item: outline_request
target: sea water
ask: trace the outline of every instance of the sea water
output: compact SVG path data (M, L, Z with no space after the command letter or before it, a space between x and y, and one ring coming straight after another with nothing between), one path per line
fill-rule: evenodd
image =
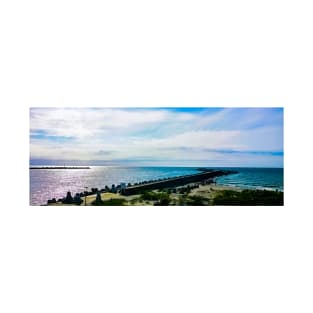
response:
M216 178L216 182L219 184L231 186L236 186L241 188L252 189L260 189L275 190L284 191L284 179L283 181L284 173L283 168L228 168L226 169L237 171L238 173L230 175L223 176Z
M110 188L112 184L118 185L122 182L129 183L139 182L158 179L163 179L178 176L199 173L196 167L129 167L107 166L91 166L90 169L30 169L30 205L41 205L46 204L48 199L57 198L63 198L69 190L73 195L77 192L82 192L88 189L94 188L103 189L107 184ZM276 190L283 190L283 169L279 168L213 168L216 169L235 170L239 173L220 177L215 180L219 184L237 186L243 188L269 189Z

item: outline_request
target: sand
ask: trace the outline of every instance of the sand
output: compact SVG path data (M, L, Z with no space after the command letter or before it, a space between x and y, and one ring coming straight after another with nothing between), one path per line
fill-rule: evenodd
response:
M189 195L194 195L206 197L212 199L215 195L221 191L226 190L228 190L241 191L242 189L238 187L232 186L218 185L212 185L214 184L209 185L199 186L199 188L196 188L190 191Z
M191 190L188 196L199 196L204 197L211 200L221 191L226 190L230 190L241 191L242 189L235 187L231 186L219 185L209 184L211 185L201 185L197 188ZM106 200L114 199L118 198L127 200L127 205L142 206L150 206L154 204L153 201L140 201L140 195L123 196L123 195L113 193L109 193L101 193L101 199L105 201ZM96 194L94 195L90 195L86 197L86 202L87 206L90 206L92 202L96 199ZM176 193L172 193L170 196L172 200L178 201L180 194ZM69 204L55 203L57 204L50 204L59 206L60 205L66 206ZM85 206L85 197L82 197L83 202L82 202L81 206Z

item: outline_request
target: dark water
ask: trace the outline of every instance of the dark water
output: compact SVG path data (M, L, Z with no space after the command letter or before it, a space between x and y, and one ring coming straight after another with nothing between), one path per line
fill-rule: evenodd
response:
M107 185L118 184L121 182L132 183L148 180L198 173L195 167L119 167L97 166L93 166L89 169L40 169L30 170L30 205L39 205L46 204L47 200L53 198L63 198L68 190L73 194L84 191L85 187L92 188L103 188ZM218 178L217 182L221 184L230 185L234 185L245 188L257 188L276 189L283 190L283 169L264 168L230 168L239 171L240 173Z

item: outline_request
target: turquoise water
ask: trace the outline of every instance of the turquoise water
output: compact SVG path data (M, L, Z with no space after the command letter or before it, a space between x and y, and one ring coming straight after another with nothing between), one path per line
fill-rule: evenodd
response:
M40 169L30 170L30 205L39 205L46 204L47 200L53 198L63 198L68 190L73 194L84 191L85 187L92 188L103 188L107 185L118 184L122 182L129 183L133 183L148 180L198 173L195 167L120 167L98 166L91 166L91 169L77 169L73 170L65 169ZM217 178L217 183L221 184L238 186L244 188L278 189L283 191L283 169L269 168L222 168L236 170L240 173Z
M238 173L220 177L219 176L216 180L217 183L225 185L236 186L243 188L252 189L260 189L277 190L284 191L284 179L283 181L284 174L282 168L226 168L229 169L238 171Z

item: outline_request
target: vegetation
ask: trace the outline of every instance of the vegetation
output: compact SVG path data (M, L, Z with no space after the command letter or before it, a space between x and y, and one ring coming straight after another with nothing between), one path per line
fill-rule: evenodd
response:
M208 199L204 197L200 196L193 195L195 196L190 196L186 199L186 201L187 199L186 204L192 206L203 206L208 205Z
M150 191L144 191L141 195L141 197L140 195L141 200L148 201L155 201L159 200L159 195L162 193L158 193Z
M170 197L169 193L165 192L158 192L146 191L142 193L140 198L144 201L155 201L154 205L166 206L170 204Z
M121 198L115 198L113 199L106 200L99 202L101 201L96 201L96 200L92 202L92 205L97 206L121 206L126 205L126 200Z
M280 205L284 205L283 192L276 191L258 190L246 190L240 191L224 190L219 193L213 200L213 205L238 205L243 206L247 205L248 206L267 205L271 206Z
M183 206L186 205L186 196L185 198L182 194L181 196L179 196L178 204L179 206Z
M213 199L200 195L191 195L186 187L183 193L178 192L171 196L171 190L155 191L145 191L140 195L128 200L124 198L115 198L107 200L103 200L99 197L91 203L92 205L99 206L112 206L135 205L144 205L167 206L171 205L190 206L226 205L249 206L254 206L284 205L284 196L283 192L262 190L242 190L244 191L226 190L216 191Z
M159 202L154 203L154 205L161 206L168 206L170 203L170 198L168 197L163 197L163 198L158 201Z
M139 197L135 197L137 198L134 198L131 200L129 202L130 205L134 205L138 202L141 202L141 199Z
M180 195L178 199L177 205L184 206L203 206L210 205L209 201L210 200L206 198L201 196L196 195L190 196L184 195Z

